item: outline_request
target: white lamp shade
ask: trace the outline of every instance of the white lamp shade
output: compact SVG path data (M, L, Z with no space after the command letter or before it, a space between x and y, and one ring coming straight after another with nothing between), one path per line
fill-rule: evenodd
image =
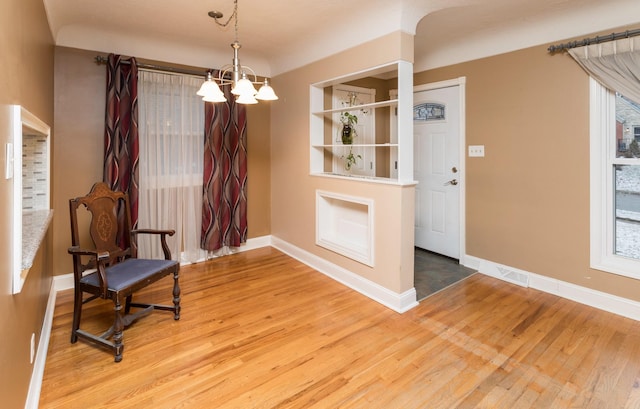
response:
M202 84L200 88L197 92L196 94L200 96L206 96L213 88L213 90L217 89L218 93L220 90L217 84L209 76L206 81Z
M275 93L272 87L268 85L268 83L265 79L265 84L261 86L256 96L255 97L256 99L265 100L276 100L279 98L278 97Z
M208 80L203 83L201 87L197 93L197 95L203 96L203 100L209 102L222 102L226 101L224 94L220 89L216 82L212 80Z
M219 102L223 102L227 101L226 97L222 93L218 95L208 95L203 97L202 100L206 102L213 102L215 103Z
M232 94L240 96L249 95L252 97L257 94L257 91L251 82L251 81L246 78L240 78L236 83L234 87L231 91Z
M258 101L253 95L249 94L242 94L237 97L236 102L236 103L243 104L256 104L259 102Z

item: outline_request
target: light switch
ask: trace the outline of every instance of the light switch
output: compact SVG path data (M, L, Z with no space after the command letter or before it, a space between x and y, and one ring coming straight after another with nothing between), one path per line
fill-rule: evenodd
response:
M484 151L484 145L469 145L468 150L468 156L471 157L483 157L485 156Z

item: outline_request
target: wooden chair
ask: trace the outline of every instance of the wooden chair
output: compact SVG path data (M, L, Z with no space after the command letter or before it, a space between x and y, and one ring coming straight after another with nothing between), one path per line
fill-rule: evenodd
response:
M174 230L153 230L147 229L131 230L131 221L128 195L121 192L114 192L104 183L95 183L87 196L71 199L69 203L70 211L72 246L68 251L73 257L75 298L71 338L71 343L75 343L79 337L113 350L116 362L121 362L123 351L123 330L135 320L149 313L154 309L173 311L175 321L180 319L179 262L171 260L171 254L166 242L166 236L175 234ZM101 335L95 335L79 328L83 304L98 298L111 299L114 303L115 317L113 326ZM162 278L173 273L173 306L165 305L133 303L132 298L133 293ZM135 236L142 233L159 235L165 260L138 259ZM78 227L78 216L90 219L90 235L94 248L82 248ZM130 314L132 307L143 309L134 314ZM89 214L82 211L81 205L85 207ZM84 293L91 294L85 300Z

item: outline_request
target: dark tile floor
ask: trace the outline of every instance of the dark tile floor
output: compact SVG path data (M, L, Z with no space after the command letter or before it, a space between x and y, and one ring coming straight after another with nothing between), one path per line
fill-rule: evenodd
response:
M416 247L414 255L414 285L417 295L417 300L419 301L475 273L475 270L463 266L459 264L458 260L427 251Z

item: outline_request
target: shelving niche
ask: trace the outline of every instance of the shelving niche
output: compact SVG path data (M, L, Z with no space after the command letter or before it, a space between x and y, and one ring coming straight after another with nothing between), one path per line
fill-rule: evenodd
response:
M312 175L335 177L355 177L359 180L386 183L412 182L413 157L411 153L412 137L411 111L412 91L412 65L404 60L392 63L342 77L311 85L310 171ZM352 144L343 144L340 136L342 127L340 117L345 112L358 116L357 133ZM345 169L345 159L350 152L356 157L356 164L350 169Z

